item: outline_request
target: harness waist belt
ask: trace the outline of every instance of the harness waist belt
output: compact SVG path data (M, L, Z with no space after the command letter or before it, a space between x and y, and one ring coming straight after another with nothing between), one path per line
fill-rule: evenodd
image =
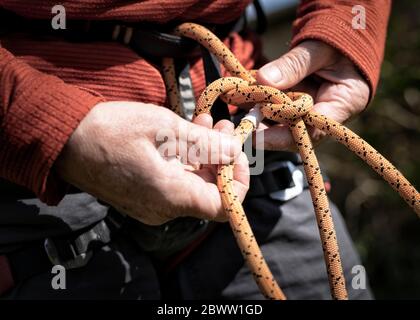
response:
M64 38L66 41L79 42L108 41L116 41L129 46L140 55L149 58L160 58L164 57L183 58L200 55L200 50L197 42L187 38L178 36L170 33L176 25L171 23L163 25L147 23L126 23L119 21L112 20L106 21L72 20L68 19L66 22L66 29L53 29L51 25L51 20L29 19L19 16L12 12L0 8L0 35L18 32L25 32L42 36L55 36ZM235 21L221 25L209 24L206 26L222 38L226 37L231 31L240 31L245 24L244 17Z

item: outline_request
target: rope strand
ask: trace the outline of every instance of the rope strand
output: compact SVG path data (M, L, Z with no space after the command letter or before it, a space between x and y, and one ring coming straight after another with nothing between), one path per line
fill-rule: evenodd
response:
M184 23L175 28L175 34L194 39L215 55L220 62L232 76L218 79L209 85L200 96L194 114L209 113L215 100L220 97L229 104L240 105L246 103L259 104L261 112L265 118L288 125L303 162L313 204L321 240L332 297L339 300L348 298L335 229L321 172L306 125L312 126L322 130L344 145L367 163L398 192L420 217L420 196L418 192L400 172L376 150L360 137L338 122L312 111L313 99L305 93L293 92L285 93L272 87L256 85L255 71L249 71L244 68L229 49L212 33L207 29L194 23ZM264 296L269 299L287 299L274 278L266 262L256 241L242 206L233 188L233 164L220 166L217 181L224 208L229 219L230 225L243 256L251 270L255 280ZM163 73L173 111L179 112L180 100L175 79L173 75L173 59L164 59ZM255 130L257 125L244 117L234 132L243 142Z

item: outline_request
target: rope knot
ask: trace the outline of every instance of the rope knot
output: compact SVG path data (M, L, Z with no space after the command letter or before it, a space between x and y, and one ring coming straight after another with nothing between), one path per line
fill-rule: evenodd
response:
M292 123L300 119L310 112L313 106L313 100L311 96L307 94L299 92L291 92L285 93L273 88L272 89L277 91L279 94L281 102L277 102L278 99L274 99L275 102L266 103L262 105L260 109L264 117L276 122L285 122Z
M220 78L209 85L201 95L197 103L195 114L208 113L218 96L228 103L236 105L258 103L263 116L277 122L287 122L302 159L309 184L325 259L333 299L347 299L346 285L332 217L319 166L306 125L307 124L319 129L334 137L366 162L398 192L420 217L420 194L399 171L378 152L365 141L343 125L311 110L314 102L309 95L298 92L285 93L272 87L256 85L255 72L246 70L229 49L213 34L202 26L190 23L183 23L175 30L176 34L194 39L210 51L233 77ZM235 193L233 165L221 165L218 170L217 183L221 194L222 202L239 246L253 274L258 285L265 296L271 299L285 299L284 294L276 282L262 255L247 219L243 208ZM256 121L249 120L256 115L248 114L236 128L234 134L242 138L242 143L256 128ZM173 61L170 68L163 69L168 78L172 79L169 92L177 91L176 81L174 76Z
M226 103L236 105L248 104L252 103L261 105L261 110L265 118L278 122L293 122L305 116L311 109L313 105L313 100L311 96L307 94L298 92L291 92L285 93L279 90L269 86L257 85L252 82L235 77L225 77L217 80L212 83L203 91L197 104L198 108L196 110L197 114L205 112L209 112L215 100L220 96Z

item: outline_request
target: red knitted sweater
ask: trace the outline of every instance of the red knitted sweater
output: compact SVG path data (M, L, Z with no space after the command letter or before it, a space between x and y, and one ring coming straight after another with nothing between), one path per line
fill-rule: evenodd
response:
M61 150L80 121L94 105L103 100L130 100L165 105L166 97L164 84L158 70L127 47L117 43L70 43L53 38L48 41L35 40L24 34L1 37L0 63L0 177L30 189L42 200L50 204L56 204L63 196L60 180L51 169ZM390 0L354 1L310 0L302 2L298 9L298 16L293 25L292 47L306 39L319 39L340 50L354 62L369 83L373 93L377 85L383 53L387 22L390 9ZM77 1L63 0L59 3L66 8L67 19L146 21L161 23L172 21L188 21L216 23L223 23L237 18L251 0L154 0L132 1L110 0L81 0ZM0 0L0 6L25 17L52 19L51 8L56 4L56 0ZM241 37L237 34L233 34L224 41L247 68L252 68L260 53L255 39ZM366 29L352 29L352 6L362 3L366 10ZM192 72L193 85L197 94L204 88L203 70L201 60L193 61Z

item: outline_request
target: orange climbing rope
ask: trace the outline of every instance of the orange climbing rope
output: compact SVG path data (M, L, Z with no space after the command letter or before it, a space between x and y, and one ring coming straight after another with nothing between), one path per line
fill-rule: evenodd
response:
M246 70L227 47L208 29L193 23L183 23L174 30L175 34L194 39L216 56L219 61L232 76L218 79L209 85L202 93L197 103L195 114L208 113L218 96L229 104L238 105L246 103L254 103L259 106L242 119L234 133L244 142L264 118L287 124L291 132L302 159L312 199L320 235L332 297L336 299L348 299L346 287L334 225L319 165L307 129L307 125L321 129L351 150L363 160L396 190L420 217L420 196L418 192L400 172L376 150L360 137L341 124L311 110L313 103L312 97L304 93L292 92L285 93L269 86L257 85L252 71ZM233 164L220 166L217 181L223 205L229 219L230 224L244 258L247 262L262 293L269 299L287 299L274 278L266 262L256 241L242 206L233 188ZM164 77L172 110L181 113L181 108L172 59L167 57L163 62Z

